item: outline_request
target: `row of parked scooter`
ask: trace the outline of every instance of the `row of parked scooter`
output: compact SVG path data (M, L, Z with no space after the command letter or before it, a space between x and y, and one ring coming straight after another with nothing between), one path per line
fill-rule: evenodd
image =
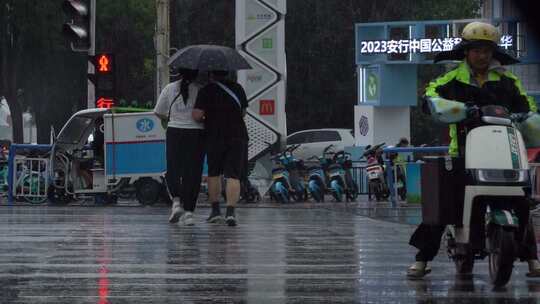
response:
M273 162L272 177L273 182L269 192L272 199L280 203L288 203L292 200L299 202L307 201L310 198L317 202L324 202L326 194L330 194L336 202L342 202L344 198L348 201L354 201L357 197L359 192L357 183L353 180L351 155L343 151L333 152L333 145L330 145L325 148L322 155L309 157L305 162L294 157L294 152L300 145L294 145L271 157Z

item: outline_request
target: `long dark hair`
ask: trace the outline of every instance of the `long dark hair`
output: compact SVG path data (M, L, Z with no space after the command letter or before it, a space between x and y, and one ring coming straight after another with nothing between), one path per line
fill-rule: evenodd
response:
M196 70L184 69L179 69L178 72L181 76L182 81L181 82L180 88L180 92L183 98L185 104L187 104L187 101L189 97L189 85L196 79L198 75L198 71Z

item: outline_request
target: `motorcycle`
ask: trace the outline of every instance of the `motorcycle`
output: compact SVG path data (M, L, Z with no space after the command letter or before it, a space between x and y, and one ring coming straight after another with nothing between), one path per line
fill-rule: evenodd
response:
M276 200L281 203L289 203L291 197L298 202L307 200L307 191L298 173L303 166L303 162L294 158L293 151L301 145L295 145L286 149L282 152L270 158L274 161L274 167L272 170L272 177L273 183L270 189L270 194L271 198Z
M367 145L365 149L363 156L367 159L367 164L366 168L368 183L368 199L371 200L371 194L375 194L376 201L381 201L386 199L389 197L390 193L385 177L385 170L380 156L382 152L382 148L386 143L382 143L374 146Z
M453 170L457 173L463 172L465 176L459 176L454 180L462 190L447 203L454 204L453 210L457 210L455 219L448 229L446 235L449 256L453 259L458 273L471 273L475 260L488 257L491 282L496 286L503 286L508 282L512 274L513 264L516 259L519 246L519 225L527 225L531 218L523 218L523 212L528 212L528 207L529 167L526 148L521 134L516 125L524 115L509 113L504 107L492 105L478 107L439 98L429 104L431 112L436 114L441 121L449 123L460 121L466 126L466 136L463 158L446 158L438 176L444 179L444 171ZM457 201L463 202L463 206L455 206ZM521 210L522 218L516 216Z

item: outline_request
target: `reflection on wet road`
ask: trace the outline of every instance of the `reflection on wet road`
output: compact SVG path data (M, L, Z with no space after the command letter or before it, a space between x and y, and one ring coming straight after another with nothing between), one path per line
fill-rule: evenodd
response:
M517 263L510 284L503 290L494 290L490 287L486 261L477 262L474 277L455 277L452 264L442 250L433 264L433 273L422 281L405 280L405 270L414 258L415 250L407 244L414 225L372 219L359 215L368 211L335 207L286 209L270 208L242 208L237 211L241 225L235 228L203 223L209 209L198 209L195 227L181 227L167 224L167 208L117 207L102 208L82 207L4 207L0 208L0 303L320 303L540 303L540 279L527 279L525 263ZM414 209L404 211L408 216L393 215L397 222L408 222L407 217L414 218Z

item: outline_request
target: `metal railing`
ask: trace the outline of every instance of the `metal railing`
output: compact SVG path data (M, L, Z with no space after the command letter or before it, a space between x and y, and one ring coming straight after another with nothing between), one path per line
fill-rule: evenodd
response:
M359 193L357 194L366 195L368 194L368 186L367 175L366 166L367 166L366 162L360 161L355 161L354 163L353 161L352 172L352 177L356 184L357 184Z
M15 199L23 199L31 203L42 203L46 201L47 197L47 190L49 183L49 153L52 147L51 145L11 144L8 159L8 203L12 204Z
M392 207L396 207L398 195L397 194L397 170L394 170L393 165L388 156L389 154L394 153L412 153L416 156L412 159L420 159L424 156L436 154L442 155L447 154L448 146L440 146L436 147L400 147L384 148L383 151L387 156L385 160L386 166L386 179L388 186L390 190L390 201Z
M49 175L49 159L45 158L38 158L16 157L13 163L15 174L13 180L14 184L12 187L13 194L16 198L23 199L31 203L43 203L47 198L47 191Z

